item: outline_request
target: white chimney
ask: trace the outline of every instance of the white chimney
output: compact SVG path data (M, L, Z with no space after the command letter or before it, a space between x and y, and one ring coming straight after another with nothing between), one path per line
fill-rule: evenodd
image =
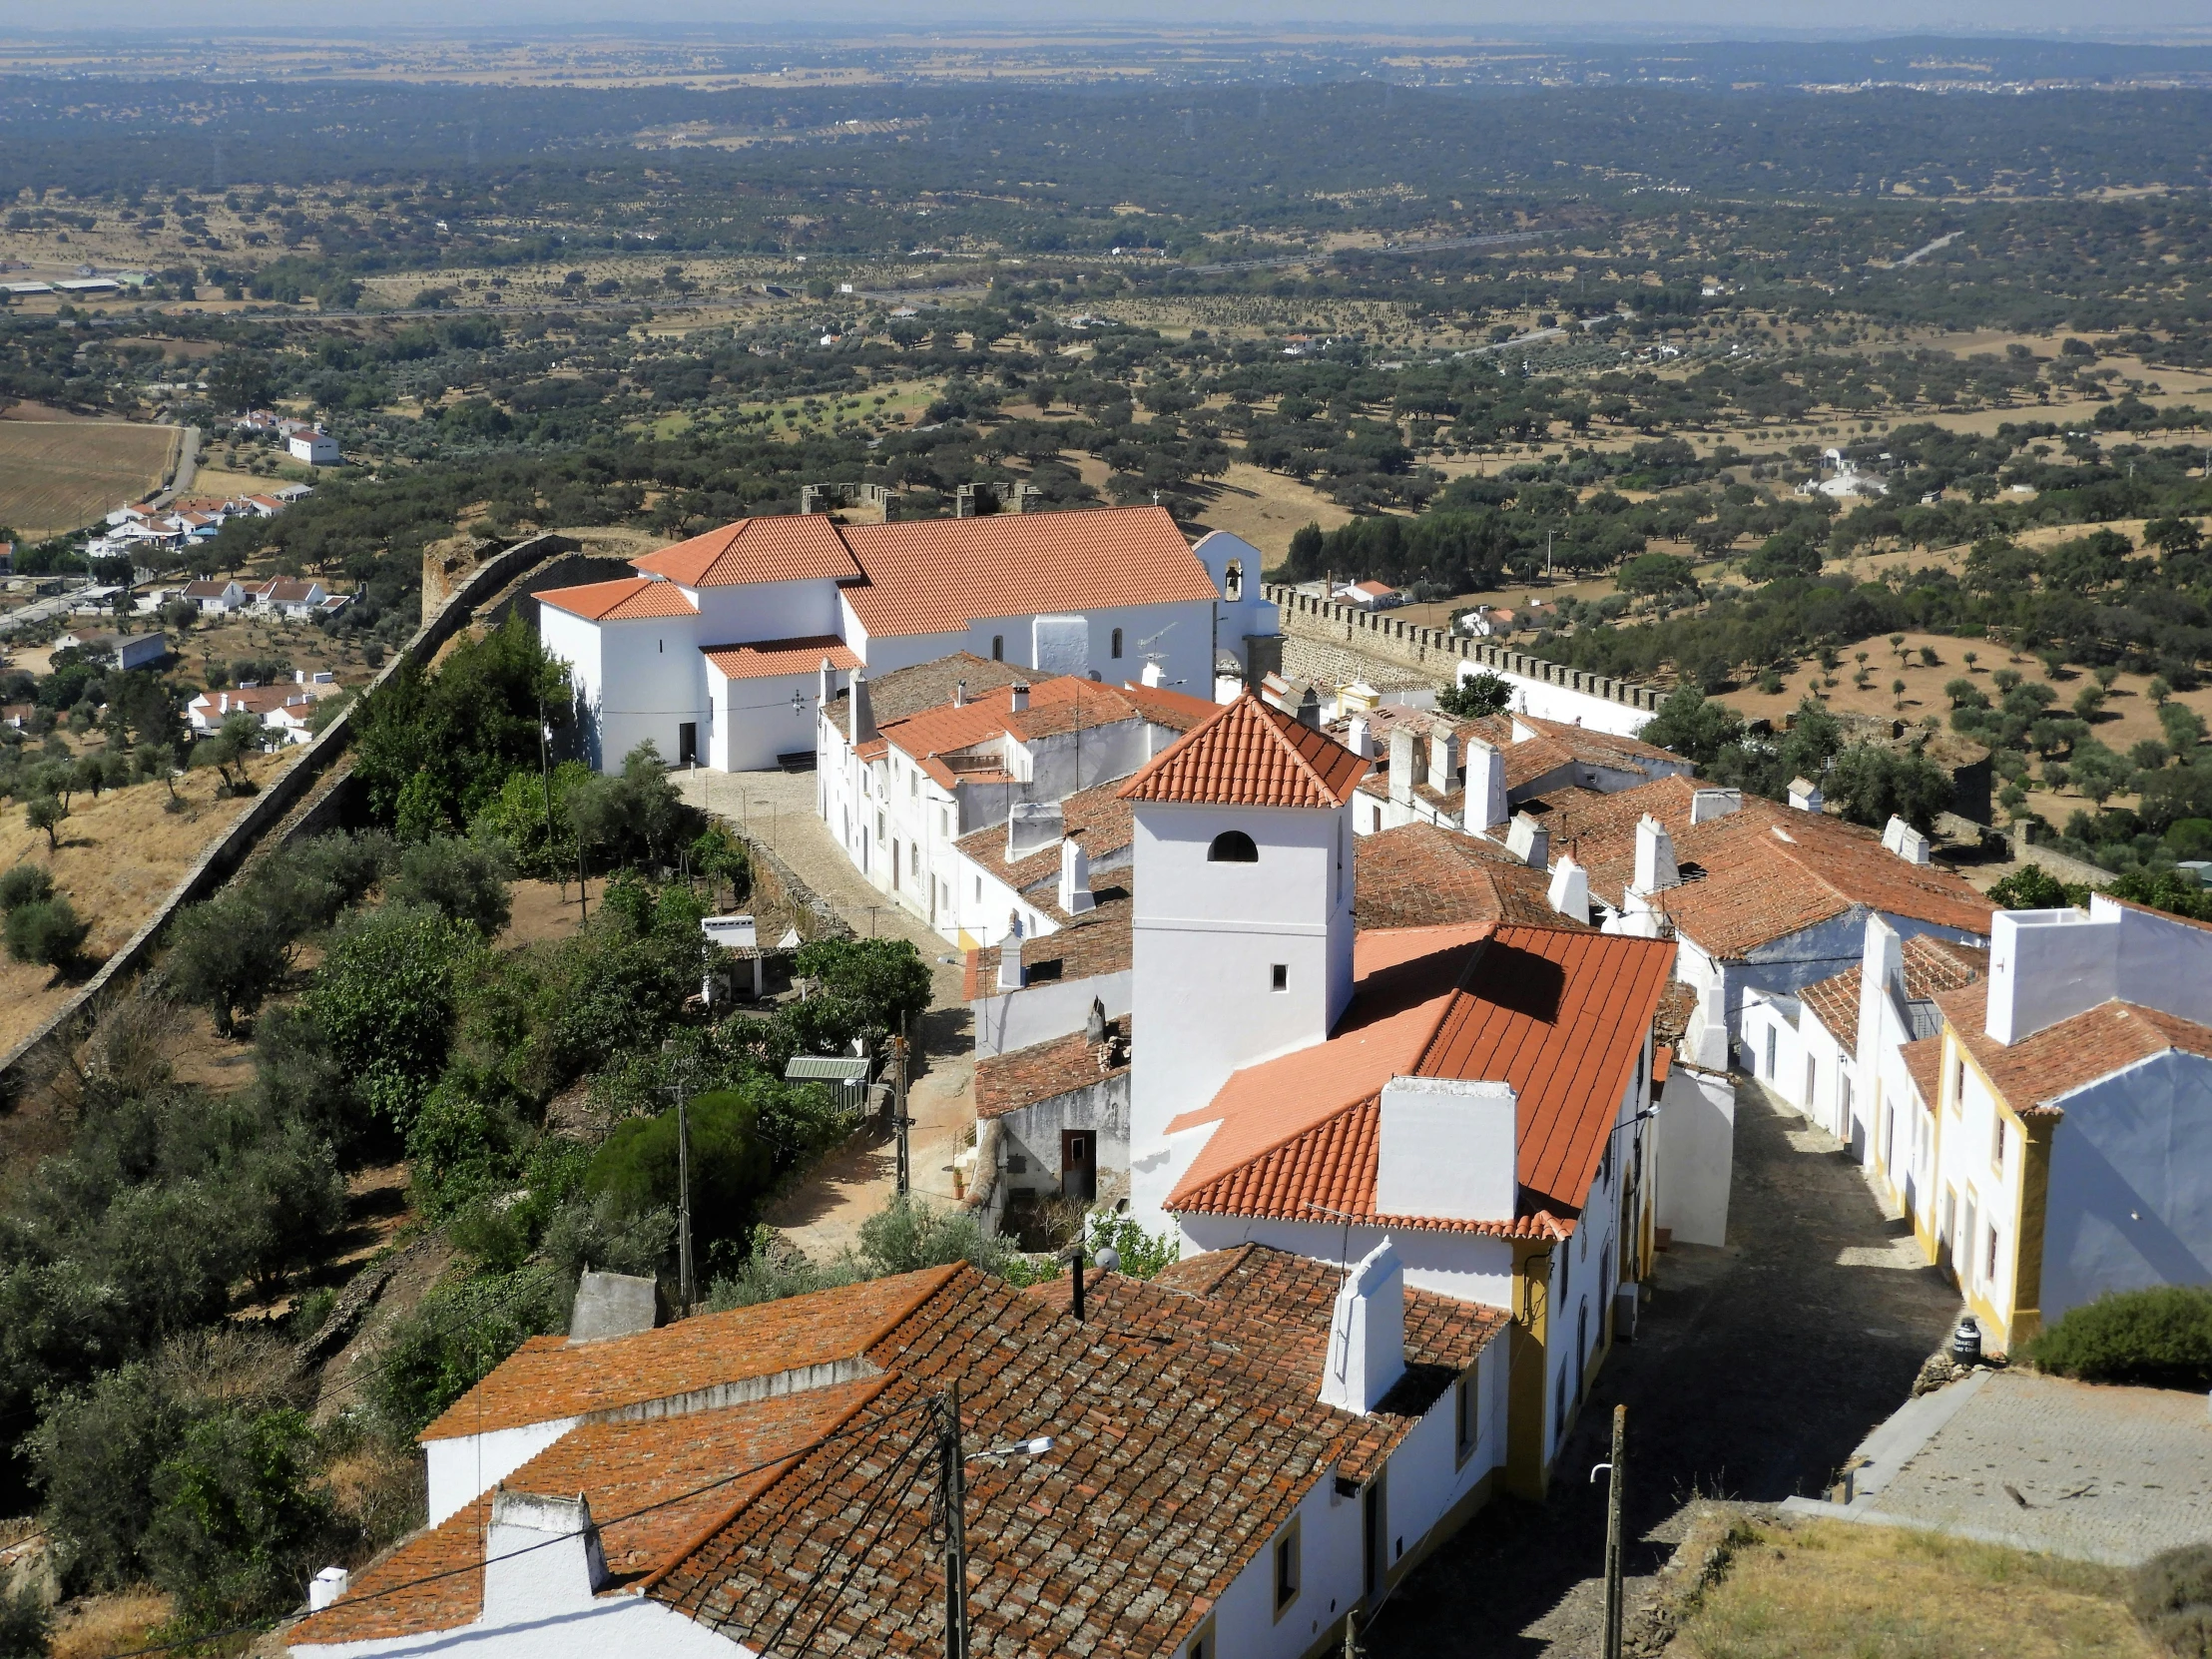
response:
M1386 1238L1351 1271L1337 1295L1320 1393L1320 1402L1366 1415L1373 1410L1404 1373L1404 1275L1392 1243Z
M1479 738L1469 739L1466 745L1464 827L1470 832L1482 834L1506 821L1509 812L1502 757L1494 747Z
M1025 985L1025 966L1022 959L1023 929L1019 911L1010 911L1007 931L1000 941L996 988L1001 993L1023 989Z
M1015 803L1009 810L1007 829L1006 863L1014 864L1044 849L1062 837L1064 827L1063 811L1059 804L1050 802Z
M1507 849L1529 866L1540 869L1548 866L1548 831L1530 814L1522 812L1512 819L1506 841Z
M1450 1221L1510 1222L1517 1205L1517 1097L1507 1082L1403 1076L1390 1078L1382 1090L1380 1109L1376 1209L1379 1214Z
M963 679L956 682L952 703L952 707L961 708L966 706L968 701L967 692L967 682Z
M1563 854L1553 868L1547 895L1551 907L1563 916L1578 922L1588 923L1590 915L1587 874L1569 854Z
M1068 832L1060 842L1061 856L1057 898L1060 910L1071 915L1093 909L1095 902L1090 886L1088 860L1079 831Z
M1141 672L1141 683L1148 687L1158 688L1166 683L1165 671L1160 659L1156 657L1148 657Z
M1817 815L1824 811L1824 797L1818 786L1803 777L1798 777L1792 781L1788 788L1789 804L1793 809Z
M501 1489L494 1491L486 1537L481 1622L488 1626L539 1620L549 1613L580 1612L591 1608L608 1575L599 1535L584 1494L569 1499Z
M1387 782L1389 800L1398 804L1409 803L1412 797L1414 740L1410 728L1401 724L1392 727L1389 736L1389 762Z
M1023 713L1028 710L1030 689L1028 683L1016 682L1009 688L1009 708L1012 713Z
M310 1612L318 1612L328 1607L349 1590L350 1577L346 1569L332 1565L319 1570L310 1582L308 1588L308 1608Z
M1883 843L1886 848L1909 863L1925 866L1931 862L1930 839L1901 817L1893 814L1886 827L1883 835Z
M1301 724L1318 731L1322 727L1321 705L1317 689L1309 684L1297 708L1296 717Z
M1458 740L1455 733L1447 729L1432 729L1429 735L1428 758L1428 783L1430 788L1440 794L1449 792L1455 783L1458 769Z
M1906 1018L1906 996L1901 937L1878 912L1868 914L1863 934L1858 1031L1858 1058L1863 1066L1873 1066L1883 1050L1885 1028ZM1891 1017L1885 1021L1886 1008Z
M1350 723L1345 745L1358 757L1372 761L1375 755L1375 744L1371 726L1364 717L1355 717Z
M1993 1040L2006 1045L2120 995L2122 917L2127 913L2113 906L2111 916L2089 916L2076 909L2000 912L1992 918L1985 1032Z
M1730 815L1741 810L1743 798L1741 789L1708 787L1693 791L1690 813L1690 824L1695 826Z
M1634 887L1642 893L1653 893L1678 884L1680 879L1671 835L1656 818L1647 814L1638 823L1636 836Z
M849 741L854 746L873 741L877 735L868 686L864 672L855 669L849 687L850 709L850 726Z
M826 655L821 661L818 671L818 691L816 709L819 716L829 709L834 689L834 670L831 661Z

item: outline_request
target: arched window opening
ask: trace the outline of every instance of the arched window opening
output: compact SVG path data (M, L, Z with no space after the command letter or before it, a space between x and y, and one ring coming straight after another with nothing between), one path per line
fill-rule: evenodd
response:
M1123 655L1123 629L1116 627L1111 634L1111 658L1120 659Z
M991 660L996 661L1004 661L1004 635L994 635L992 639L991 652Z
M1208 861L1253 863L1258 861L1257 845L1249 834L1240 830L1225 830L1213 838L1208 853Z
M1243 580L1242 561L1232 560L1225 566L1224 595L1226 601L1234 602L1241 599Z

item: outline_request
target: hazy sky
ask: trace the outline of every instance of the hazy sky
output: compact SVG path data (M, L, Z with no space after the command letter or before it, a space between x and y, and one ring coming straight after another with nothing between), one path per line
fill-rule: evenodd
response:
M2204 0L2116 0L2092 7L2075 0L1406 0L1379 7L1345 0L1081 0L1081 4L1039 6L1032 0L354 0L340 12L319 14L337 33L354 34L367 25L527 27L531 24L596 25L610 32L656 22L727 25L746 35L781 30L804 34L863 20L901 32L973 25L1163 24L1175 26L1349 23L1361 28L1487 27L1649 35L1678 29L1695 33L1850 32L2086 34L2105 38L2169 32L2212 37L2212 7ZM212 0L0 0L0 29L41 31L86 29L248 31L288 27L305 13Z

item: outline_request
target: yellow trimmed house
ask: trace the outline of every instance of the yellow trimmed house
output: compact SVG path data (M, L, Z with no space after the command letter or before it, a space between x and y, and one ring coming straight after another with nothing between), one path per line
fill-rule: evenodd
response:
M1899 1050L1918 1093L1910 1147L1900 1144L1896 1184L1930 1259L1951 1272L1993 1352L2028 1339L2069 1310L2107 1293L2170 1284L2212 1284L2212 928L2098 894L2088 910L2020 911L1995 916L1987 976L1933 997L1942 1026Z

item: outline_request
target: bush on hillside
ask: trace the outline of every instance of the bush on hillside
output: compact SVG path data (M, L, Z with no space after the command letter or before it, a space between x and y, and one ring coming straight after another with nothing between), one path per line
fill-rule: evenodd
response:
M16 864L0 875L0 911L11 912L27 904L44 902L54 894L53 878L45 867L25 862Z
M2073 1310L2028 1345L2025 1357L2044 1371L2089 1382L2201 1390L2212 1388L2212 1287L2170 1286L2107 1295Z
M57 895L42 901L22 904L7 911L4 927L8 955L18 962L51 967L63 967L75 960L90 931L90 923L80 918L67 898Z
M210 1622L253 1618L286 1610L295 1604L318 1561L333 1521L329 1496L318 1480L320 1452L312 1425L303 1413L287 1408L260 1412L224 1411L193 1425L154 1476L155 1513L143 1546L158 1584L170 1591L188 1617Z
M2138 1571L2130 1597L2131 1610L2155 1639L2181 1659L2212 1659L2212 1544L2191 1544L2167 1551L2146 1562Z

